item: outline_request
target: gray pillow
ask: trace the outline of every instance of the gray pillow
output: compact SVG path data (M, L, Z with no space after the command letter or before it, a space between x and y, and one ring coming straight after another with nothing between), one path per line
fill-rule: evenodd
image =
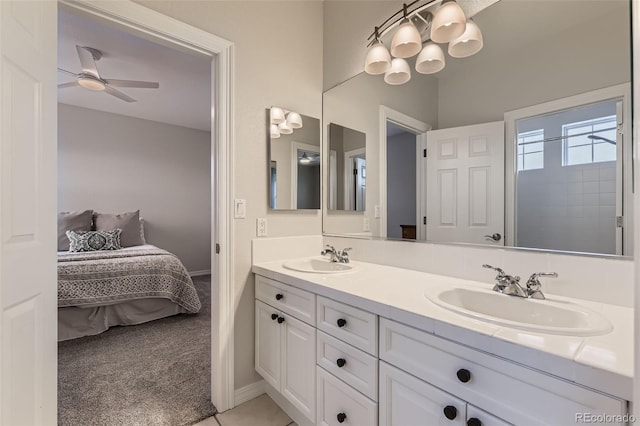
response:
M146 244L142 235L141 226L139 218L139 210L136 211L117 214L94 213L93 217L94 225L96 231L110 231L118 228L122 230L120 237L120 241L121 247L128 247Z
M66 231L91 231L93 210L61 212L58 215L58 251L69 251L69 241L66 235Z
M70 252L80 252L106 250L116 250L121 249L120 240L121 229L116 229L109 231L67 231L66 234L70 242Z

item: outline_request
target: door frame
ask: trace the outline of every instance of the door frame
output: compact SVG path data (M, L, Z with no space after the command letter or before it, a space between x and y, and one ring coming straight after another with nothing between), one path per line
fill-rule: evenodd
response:
M357 204L354 200L357 196L354 189L355 187L355 182L353 172L353 159L364 155L366 161L366 148L358 148L353 150L344 152L343 166L344 172L344 206L345 210L350 210L357 211Z
M211 298L212 310L211 325L211 354L212 368L211 387L212 401L219 412L235 407L234 358L234 323L235 299L233 286L234 280L234 240L233 201L234 187L232 178L234 155L234 43L128 0L97 2L89 0L58 0L59 5L81 15L112 24L140 36L174 48L198 52L212 59L211 73L212 124L211 139L211 248L212 285Z
M623 135L629 136L623 141L622 152L618 151L618 158L623 157L632 159L630 164L622 163L622 169L618 168L616 180L623 183L622 194L622 200L616 200L617 206L617 214L625 217L622 232L632 238L623 238L623 253L628 253L635 249L632 236L634 235L633 202L633 181L633 144L626 141L632 140L631 87L630 82L616 85L523 108L506 112L504 116L505 128L505 229L504 242L506 246L516 246L517 234L516 219L516 181L517 177L516 156L516 121L522 119L555 112L594 103L621 98L623 105ZM626 204L623 200L627 200Z
M296 211L297 207L297 201L298 179L298 158L297 154L298 150L308 151L316 153L319 155L321 154L321 147L318 145L313 145L301 142L293 141L291 147L291 209Z
M419 137L433 128L431 125L398 111L384 105L380 105L379 110L379 140L380 174L379 178L380 192L380 204L379 208L380 216L380 237L386 238L387 234L387 121L407 131L416 135L418 144L422 143L427 139ZM421 187L423 180L421 176L422 171L422 167L416 167L416 194L425 194ZM417 210L420 210L422 204L424 204L421 199L416 199ZM416 211L417 223L418 227L422 222L418 220L420 213ZM417 161L422 158L418 156Z

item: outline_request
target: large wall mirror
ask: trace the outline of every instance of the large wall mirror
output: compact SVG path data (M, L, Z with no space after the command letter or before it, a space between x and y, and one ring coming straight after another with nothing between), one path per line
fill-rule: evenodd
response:
M426 241L481 244L624 256L633 256L633 216L631 103L631 3L627 0L564 1L500 0L473 16L484 37L484 48L472 57L456 59L446 55L446 68L434 75L412 73L411 81L399 86L386 85L381 77L361 73L323 93L323 136L326 156L331 148L331 122L363 132L366 139L366 209L356 214L328 208L323 210L323 232L329 234L412 239ZM324 190L325 205L330 206L330 191Z
M269 207L274 210L289 210L320 209L321 173L320 119L275 107L266 110L267 120L267 129L269 136L269 161L268 165L269 187ZM282 117L282 122L278 123L280 113ZM274 118L273 111L277 108ZM291 121L295 122L292 127Z

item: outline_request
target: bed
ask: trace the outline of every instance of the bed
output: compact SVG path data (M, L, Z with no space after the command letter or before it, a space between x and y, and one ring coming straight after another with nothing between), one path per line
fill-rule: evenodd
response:
M58 251L58 340L62 341L101 333L113 326L132 325L182 313L197 313L201 307L200 301L192 281L184 266L176 256L169 252L149 244L144 244L120 249L83 252Z

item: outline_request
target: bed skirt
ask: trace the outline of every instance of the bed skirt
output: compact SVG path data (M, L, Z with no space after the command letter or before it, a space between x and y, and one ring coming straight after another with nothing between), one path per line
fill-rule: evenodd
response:
M64 307L58 308L58 341L68 340L86 336L99 334L114 326L134 325L182 313L188 312L186 309L168 299L160 298L138 299L105 306L81 307Z

